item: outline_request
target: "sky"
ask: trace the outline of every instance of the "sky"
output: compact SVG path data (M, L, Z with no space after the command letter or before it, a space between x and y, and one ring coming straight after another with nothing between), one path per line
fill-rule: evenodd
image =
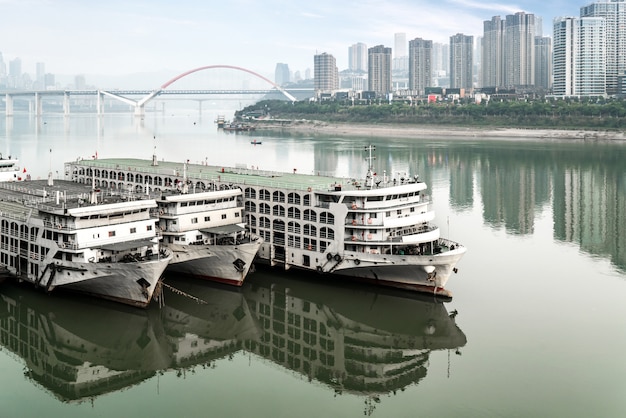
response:
M243 67L272 79L277 63L287 63L292 72L313 69L313 55L325 52L335 56L340 71L348 67L348 47L360 41L370 47L378 45L394 48L394 33L406 33L407 41L418 37L444 43L454 34L481 36L485 20L522 11L543 17L544 36L551 36L551 23L555 16L578 16L580 7L593 1L549 0L486 1L474 0L294 0L51 0L0 0L0 51L6 64L18 56L22 60L22 72L34 74L37 61L45 63L46 72L58 75L125 75L157 72L173 76L194 68L211 65L230 65Z

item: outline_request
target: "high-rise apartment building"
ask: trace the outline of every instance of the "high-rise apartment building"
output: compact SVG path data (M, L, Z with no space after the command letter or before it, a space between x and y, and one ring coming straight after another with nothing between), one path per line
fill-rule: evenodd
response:
M450 37L450 88L461 88L467 91L471 90L473 86L473 36L467 36L460 33Z
M545 91L549 90L551 86L552 62L552 41L550 37L545 37L537 36L535 39L535 86Z
M503 86L503 75L504 71L503 64L503 57L502 46L504 34L504 22L500 16L495 16L489 21L483 21L482 51L481 72L481 87L498 87Z
M566 17L555 19L553 29L553 94L558 97L579 96L604 96L607 92L606 69L606 19L597 17Z
M414 91L419 95L425 95L425 88L433 85L432 80L433 69L432 68L433 42L430 40L424 40L420 38L416 38L416 39L409 41L409 69L409 89Z
M20 57L14 59L9 62L8 83L10 88L21 88L23 84L22 81L22 63Z
M392 73L391 69L392 53L392 49L383 45L379 45L368 49L368 89L375 92L377 96L385 97L386 95L392 91Z
M348 67L351 72L360 72L367 73L367 63L368 55L367 48L366 44L362 43L356 43L349 47L349 67Z
M605 19L606 35L606 92L610 95L618 93L619 77L626 73L626 0L606 0L596 2L580 8L580 17L596 17Z
M284 85L290 82L290 72L288 64L282 63L277 63L275 70L275 83L280 86Z
M535 85L535 41L538 25L542 21L534 15L520 12L513 15L507 15L504 20L498 16L494 16L490 21L484 21L482 42L481 73L480 81L482 87L504 87L531 86Z
M535 16L532 14L527 14L523 12L519 12L513 15L507 15L505 20L503 50L503 66L504 70L503 79L504 86L530 86L535 84L534 80L535 70L535 51L534 47L535 35Z
M339 88L339 76L335 58L332 54L325 53L314 55L314 89L318 92L331 92Z
M392 70L398 74L402 74L406 77L406 73L409 69L409 61L407 51L407 41L405 33L395 33L394 36L394 46L393 53Z

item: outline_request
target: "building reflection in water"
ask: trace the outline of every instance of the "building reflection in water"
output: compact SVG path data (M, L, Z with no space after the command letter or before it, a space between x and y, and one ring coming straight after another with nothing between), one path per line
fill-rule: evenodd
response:
M457 350L467 342L465 336L441 302L420 299L401 293L382 293L377 289L291 280L258 271L238 290L185 279L165 280L178 290L165 290L165 305L159 309L138 310L69 295L50 298L43 293L6 282L0 288L0 342L4 349L16 354L26 365L26 377L64 402L81 401L135 385L161 372L172 371L179 374L197 366L215 366L215 361L231 356L240 351L252 353L282 366L288 371L325 384L338 393L353 393L370 400L420 382L426 376L429 356L432 350Z

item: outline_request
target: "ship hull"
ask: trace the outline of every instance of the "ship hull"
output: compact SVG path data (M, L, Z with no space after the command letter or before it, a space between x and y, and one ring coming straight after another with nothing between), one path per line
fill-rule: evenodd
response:
M129 263L78 263L64 262L47 267L38 283L49 291L60 289L77 292L137 307L147 307L156 291L161 278L172 257L167 256L139 262Z
M379 285L413 291L432 294L446 298L452 298L452 293L444 288L452 273L456 272L456 265L466 252L466 248L457 244L457 249L442 254L430 255L369 255L365 253L351 252L346 252L342 255L338 254L328 254L325 260L316 266L310 266L309 270L315 270L320 273L326 275L340 276L347 279ZM294 265L284 264L285 269L303 267ZM284 265L274 261L273 266ZM270 264L266 258L265 263Z
M191 245L169 244L168 248L173 254L172 261L168 267L167 272L182 274L206 280L237 286L241 286L249 272L262 241L257 240L252 242L235 245Z

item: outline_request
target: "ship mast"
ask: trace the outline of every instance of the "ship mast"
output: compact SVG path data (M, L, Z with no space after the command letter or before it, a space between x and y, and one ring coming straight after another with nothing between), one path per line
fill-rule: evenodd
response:
M365 159L367 160L368 164L368 170L366 176L365 182L365 186L369 188L373 188L373 168L372 161L377 158L371 154L377 149L371 144L365 147L364 151L368 153L368 155Z

